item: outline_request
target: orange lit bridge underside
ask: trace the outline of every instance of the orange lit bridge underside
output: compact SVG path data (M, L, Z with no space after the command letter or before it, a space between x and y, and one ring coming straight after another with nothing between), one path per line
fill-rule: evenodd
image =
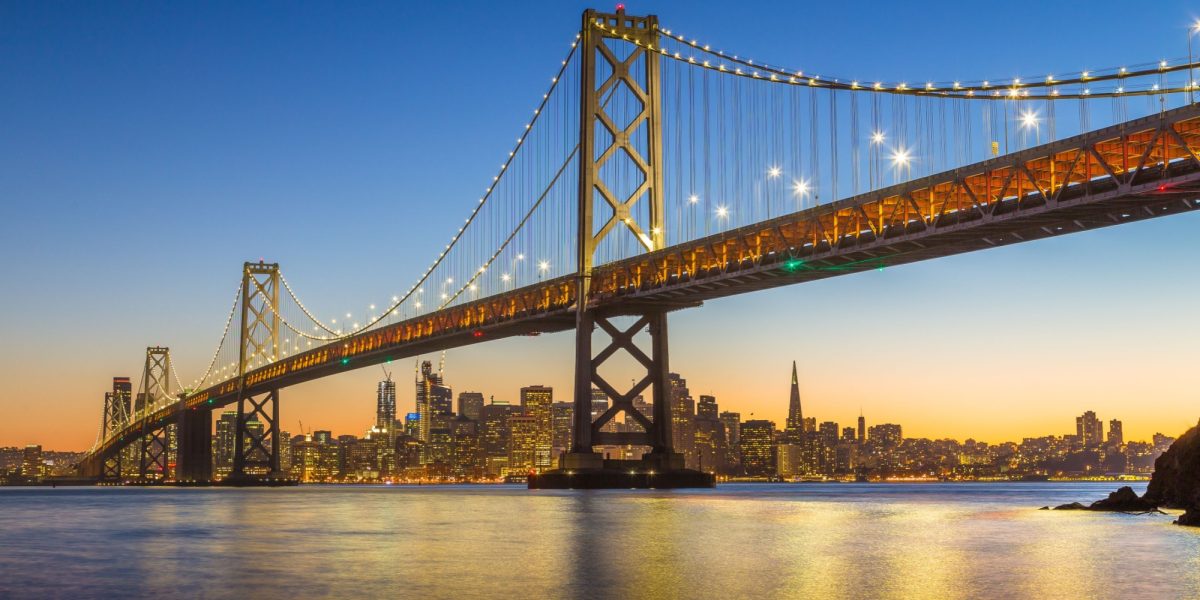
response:
M1200 207L1200 107L1189 106L916 180L595 268L588 304L605 314L617 315L648 306L676 308L698 305L703 300L1190 211ZM246 394L256 394L349 370L444 349L501 338L574 328L575 277L568 275L367 332L280 360L246 374ZM186 397L183 401L132 423L124 435L113 437L89 459L102 461L140 432L171 422L181 409L217 408L236 401L239 387L235 378Z

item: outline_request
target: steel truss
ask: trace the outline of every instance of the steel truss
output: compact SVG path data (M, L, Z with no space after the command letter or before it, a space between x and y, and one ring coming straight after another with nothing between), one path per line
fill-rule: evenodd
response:
M590 423L590 436L577 436L576 452L590 452L591 445L638 445L649 446L654 454L670 453L672 444L670 414L666 386L668 368L667 317L665 310L651 310L637 317L634 323L623 330L608 317L593 316L594 323L609 337L609 344L592 358L587 372L589 392L593 384L612 400L611 407ZM599 374L599 368L609 359L615 356L622 351L644 366L645 375L623 394ZM640 432L602 432L603 426L621 413L633 418L644 430ZM652 415L646 416L634 406L633 401L648 388L652 386ZM634 337L647 331L651 339L651 352L649 356L635 343ZM586 416L590 420L590 394L587 398L589 406Z
M282 476L280 468L280 442L278 425L279 411L279 394L276 388L256 396L246 395L239 399L236 426L235 452L231 479L243 479L253 477L262 477L277 478ZM260 425L251 427L251 422Z
M253 366L270 365L277 359L279 329L281 320L277 312L279 305L279 267L278 263L244 263L242 287L241 334L238 387L237 415L235 431L235 452L231 479L281 476L279 465L278 412L278 388L271 388L264 392L255 394L247 387L247 374Z
M625 227L648 252L664 247L665 218L663 208L661 107L659 56L644 49L657 46L659 35L656 17L629 17L621 7L616 14L603 14L588 10L583 15L582 53L578 252L574 402L574 436L571 452L564 459L564 468L596 468L604 465L592 446L604 443L650 445L653 455L666 458L669 465L680 463L673 451L665 384L669 368L666 311L656 307L640 313L632 326L622 331L605 315L596 313L588 301L596 249L614 227ZM623 394L598 374L598 367L622 350L646 368L645 376ZM616 197L603 180L602 166L622 152L643 175L643 182L625 198ZM603 98L624 85L640 103L640 110L621 128L605 110ZM644 428L644 432L606 433L600 429L619 413L626 413ZM611 400L611 406L593 423L591 409L591 391L594 384ZM633 407L633 399L648 387L653 389L653 419ZM597 194L613 212L598 231L594 231L594 208ZM609 336L610 343L594 356L591 339L596 324ZM598 157L594 157L598 124L606 130L611 143ZM651 334L652 349L649 357L634 343L634 336L645 330ZM633 206L640 201L649 203L649 223L639 224ZM632 45L626 60L617 59L607 41ZM611 73L604 82L596 82L598 59L610 66ZM643 157L638 150L637 137L644 134L648 156ZM603 31L593 26L599 22L607 26Z
M150 429L141 436L140 441L139 480L143 482L166 480L170 476L169 469L169 447L167 429L166 425Z
M147 347L140 391L140 406L135 406L135 412L143 414L151 413L171 403L171 361L169 348L164 347ZM170 470L168 426L162 422L145 422L142 426L138 449L139 480L143 482L168 479L171 475Z

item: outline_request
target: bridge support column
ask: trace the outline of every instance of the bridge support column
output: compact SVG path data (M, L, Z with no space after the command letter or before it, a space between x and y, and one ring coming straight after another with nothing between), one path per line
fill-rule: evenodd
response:
M169 449L165 425L158 425L143 433L139 441L139 482L143 483L160 482L164 481L169 475L168 453Z
M628 16L620 4L615 14L584 11L579 49L581 82L577 248L575 402L573 451L562 458L559 470L530 477L530 488L712 487L713 476L683 469L683 458L672 449L667 386L668 361L667 308L651 306L640 310L623 309L619 316L634 316L634 325L623 330L610 319L619 315L597 314L591 304L590 286L596 251L610 236L631 240L648 253L664 248L666 225L664 196L660 69L658 54L647 48L658 48L659 34L656 16ZM598 374L598 367L620 350L625 352L644 366L647 374L627 392L620 392ZM622 153L644 177L643 183L627 195L614 193L604 180L602 166ZM621 86L636 98L635 114L617 130L603 100ZM594 445L644 445L651 449L640 461L607 461L594 451ZM639 424L645 431L616 433L601 430L615 415L623 412ZM608 409L593 422L591 397L594 385L612 402ZM653 389L653 418L640 413L632 401L648 387ZM598 354L593 354L592 337L596 325L609 335L610 341ZM652 339L650 356L635 344L634 337L645 330ZM608 75L597 78L597 65L604 65ZM600 139L611 140L605 148L596 148Z
M178 444L177 479L181 482L208 482L212 480L212 409L195 408L191 410L184 410L179 413L178 430Z
M563 488L710 487L715 483L712 475L684 468L684 458L672 448L670 395L668 387L669 354L667 309L653 308L631 316L636 320L627 327L621 327L610 317L588 313L580 320L577 332L574 414L574 437L571 453L565 455L558 470L530 477L530 488L559 489ZM624 352L645 368L645 375L625 392L619 391L598 372L601 365L620 352ZM592 447L608 446L643 446L649 449L639 460L606 460ZM641 426L643 432L605 432L605 425L621 413ZM592 419L592 389L602 391L611 403L604 413ZM598 353L592 354L592 330L598 326L610 340ZM650 416L642 413L633 402L648 389L651 393L652 407ZM649 333L650 349L649 355L635 343L635 337L642 333Z
M121 469L121 454L117 453L103 461L101 468L100 479L104 482L114 483L120 481L122 476Z
M285 476L280 469L280 443L278 423L279 415L279 393L276 388L255 396L245 395L239 398L235 434L235 453L229 482L235 484L247 483L253 481L265 481L282 480Z

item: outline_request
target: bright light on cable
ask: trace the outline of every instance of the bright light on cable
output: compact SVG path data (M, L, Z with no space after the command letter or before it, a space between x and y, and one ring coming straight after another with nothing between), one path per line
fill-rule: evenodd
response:
M810 185L808 181L804 179L794 180L792 188L794 195L802 198L808 195L810 191Z
M1024 128L1036 128L1038 124L1039 120L1035 111L1029 110L1024 111L1020 116L1021 124Z

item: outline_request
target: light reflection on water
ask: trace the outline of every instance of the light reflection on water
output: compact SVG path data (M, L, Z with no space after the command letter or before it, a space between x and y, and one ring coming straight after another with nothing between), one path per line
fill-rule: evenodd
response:
M310 487L272 489L0 488L0 597L186 596L191 597L294 597L337 596L585 598L803 597L910 598L1010 598L1200 597L1200 530L1171 526L1169 517L1036 510L1039 506L1101 498L1114 484L1027 484L864 484L724 485L715 490L684 491L530 492L518 487Z

